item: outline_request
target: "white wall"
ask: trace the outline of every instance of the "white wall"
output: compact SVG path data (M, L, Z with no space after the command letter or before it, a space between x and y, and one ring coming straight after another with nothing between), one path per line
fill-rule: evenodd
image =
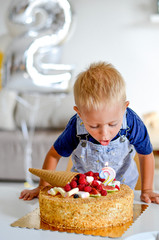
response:
M74 11L74 22L71 35L65 43L63 50L63 55L62 62L75 64L75 75L80 71L87 67L91 62L103 60L111 62L122 73L127 85L127 95L130 102L130 106L140 115L149 111L159 111L159 23L153 23L149 20L151 15L157 12L157 0L70 0ZM0 34L7 33L4 25L4 16L8 3L13 0L5 0L1 6L0 23Z

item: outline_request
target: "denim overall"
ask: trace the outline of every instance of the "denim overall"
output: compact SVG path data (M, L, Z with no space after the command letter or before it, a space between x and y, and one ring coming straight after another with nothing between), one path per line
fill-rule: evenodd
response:
M98 172L104 167L106 162L108 162L108 166L112 167L116 172L116 179L122 183L126 184L134 190L138 177L138 172L135 161L133 159L135 154L135 150L127 138L127 131L129 131L129 127L127 126L126 111L123 117L123 121L122 126L119 133L120 137L110 142L109 145L105 146L98 144L93 143L88 141L87 138L89 134L85 128L83 123L79 116L77 116L77 136L79 137L80 141L76 149L73 151L72 156L73 167L72 167L71 171L77 172L84 173L88 171ZM84 135L82 134L86 134L84 141L80 135ZM121 130L125 133L121 136Z

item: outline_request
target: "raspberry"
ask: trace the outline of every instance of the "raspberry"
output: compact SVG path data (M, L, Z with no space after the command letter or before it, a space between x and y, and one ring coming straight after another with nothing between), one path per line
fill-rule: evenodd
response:
M101 178L99 179L102 183L103 182L106 180Z
M92 186L98 188L96 187L100 184L95 180L93 180L91 184Z
M85 184L80 184L79 186L78 184L79 191L83 191L85 186Z
M100 178L96 176L92 176L94 177L94 180L98 180Z
M77 186L77 182L73 180L73 182L72 180L70 184L72 188L76 188Z
M79 179L82 178L84 178L85 180L86 176L86 175L81 173L80 175L79 173Z
M101 186L100 183L97 187L98 190L101 191L103 190L102 184Z
M97 172L93 174L93 176L98 178L99 177L99 173Z
M116 187L119 191L120 189L118 185L117 185L115 185L115 189Z
M71 188L70 184L66 184L66 186L64 188L65 191L67 192L71 190Z
M93 176L95 174L91 171L87 171L89 172L85 173L86 176Z
M91 192L92 188L90 186L86 186L84 189L85 192Z
M80 177L78 182L80 183L78 184L87 184L86 179L82 177L83 178Z
M78 177L76 175L72 180L72 181L76 181L77 182L78 181Z
M102 190L101 193L102 196L106 196L107 195L107 191L106 190Z

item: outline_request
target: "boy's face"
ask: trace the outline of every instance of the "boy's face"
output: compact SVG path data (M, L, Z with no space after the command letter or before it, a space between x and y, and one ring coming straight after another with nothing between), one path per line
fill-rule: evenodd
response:
M112 139L116 136L120 129L123 121L123 116L127 106L129 105L129 102L125 102L125 108L121 103L117 103L113 105L105 105L101 107L101 108L97 110L93 110L93 109L89 111L85 109L79 110L75 105L74 109L78 114L82 120L86 129L93 138L97 140L100 144L105 146L109 144Z

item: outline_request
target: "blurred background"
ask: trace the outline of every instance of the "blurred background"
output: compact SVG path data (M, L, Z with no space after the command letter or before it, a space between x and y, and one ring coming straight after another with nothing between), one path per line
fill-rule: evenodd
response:
M158 176L159 162L158 158L159 152L159 96L158 92L159 86L159 8L157 0L75 0L64 1L69 3L70 8L65 13L60 11L58 6L54 12L54 5L46 6L54 2L65 9L58 1L19 1L5 0L0 9L0 63L0 83L1 87L0 96L0 174L0 179L4 181L23 180L27 178L26 168L30 166L41 168L45 155L70 118L74 113L72 108L74 104L72 86L78 73L89 66L91 62L104 61L112 63L121 73L126 81L127 91L127 98L130 102L130 106L143 120L148 128L154 149L156 160L156 176ZM57 77L66 75L65 84L57 82L50 83L51 88L45 83L50 81L49 77ZM68 158L59 162L58 169L66 170ZM68 21L68 28L66 33L60 40L62 27L65 21ZM36 76L45 80L38 85L35 81ZM33 23L33 14L41 17ZM46 36L51 36L51 40L42 39ZM49 15L55 15L52 20ZM38 49L33 48L38 44ZM51 19L51 25L47 19ZM58 33L56 28L60 29Z

